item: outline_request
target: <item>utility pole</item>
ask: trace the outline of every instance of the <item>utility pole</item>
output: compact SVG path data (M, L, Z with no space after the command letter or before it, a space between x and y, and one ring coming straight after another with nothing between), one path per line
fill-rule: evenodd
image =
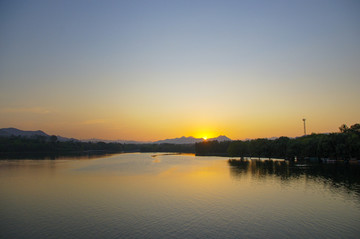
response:
M304 134L306 137L306 122L305 124L306 119L304 118L302 119L304 123Z

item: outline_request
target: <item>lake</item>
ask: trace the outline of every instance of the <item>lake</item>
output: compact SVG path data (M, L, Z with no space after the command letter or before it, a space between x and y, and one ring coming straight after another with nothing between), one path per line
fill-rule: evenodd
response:
M220 157L198 157L190 154L134 153L91 157L68 157L40 160L0 160L0 238L208 238L360 238L360 165L291 163L280 160L243 160Z

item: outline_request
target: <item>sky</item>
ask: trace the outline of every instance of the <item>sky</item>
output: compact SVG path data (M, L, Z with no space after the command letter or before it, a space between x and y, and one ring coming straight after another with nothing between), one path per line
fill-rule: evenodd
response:
M0 1L0 128L14 127L24 130L42 130L49 134L85 139L90 138L140 140L147 141L184 136L211 137L222 135L235 139L287 136L292 137L303 135L303 117L307 120L307 133L337 132L341 124L351 125L360 122L360 2L356 0L300 0L198 1L194 0L110 1L79 0L63 1Z

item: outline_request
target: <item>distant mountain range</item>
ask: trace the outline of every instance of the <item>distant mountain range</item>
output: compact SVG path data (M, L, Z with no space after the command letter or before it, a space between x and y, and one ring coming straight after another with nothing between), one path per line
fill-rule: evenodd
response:
M3 128L1 129L0 130L0 136L5 137L18 136L25 137L29 138L39 136L47 137L51 137L51 136L40 130L34 131L25 131L14 128ZM58 141L64 142L67 141L79 141L76 139L72 138L68 138L60 136L57 136Z
M202 138L195 138L191 136L189 137L181 136L183 137L178 138L168 139L156 141L136 141L116 140L110 140L94 139L90 139L82 140L80 141L87 142L100 142L113 143L134 144L166 144L164 143L173 144L192 144L205 141L204 139ZM219 136L215 138L210 138L206 140L207 141L214 141L216 140L220 142L225 141L232 141L231 139L225 136Z
M112 140L92 139L80 140L72 138L68 138L60 136L57 136L57 139L62 142L67 141L71 141L94 142L102 142L111 143L134 144L145 144L149 143L156 144L161 144L165 143L172 144L192 144L205 141L205 140L203 138L185 137L185 136L178 138L168 139L151 142L152 141L138 141L116 140ZM47 137L51 136L40 130L34 131L25 131L14 128L2 128L0 131L0 136L5 137L15 136L28 137L42 136ZM216 137L207 139L206 141L213 141L216 140L220 142L225 141L231 141L231 139L223 135Z
M195 138L191 136L189 137L184 137L184 136L180 138L168 139L152 142L158 144L164 143L175 144L190 144L206 141L203 138ZM206 140L207 141L214 141L216 140L220 142L225 141L231 141L231 139L225 136L219 136L215 138L210 138Z

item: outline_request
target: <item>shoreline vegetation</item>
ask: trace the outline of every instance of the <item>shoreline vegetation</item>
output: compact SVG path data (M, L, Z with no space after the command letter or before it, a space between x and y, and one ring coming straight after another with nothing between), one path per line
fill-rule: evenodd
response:
M313 161L346 160L344 161L356 160L360 160L360 124L355 124L350 127L343 125L339 128L341 132L325 134L313 134L295 138L284 137L280 137L276 139L263 139L265 138L244 141L238 140L234 141L222 142L213 141L209 142L198 143L195 145L196 155L203 156L208 156L213 155L246 158L276 158L290 160L302 160L307 159Z
M341 132L325 134L313 134L295 138L284 137L280 137L276 139L269 139L263 138L243 141L241 140L217 142L219 141L208 141L192 144L171 144L167 143L159 144L126 144L116 143L68 141L62 142L58 140L56 136L47 137L39 135L31 137L12 136L8 137L0 137L0 158L23 158L24 156L41 155L57 156L72 155L98 155L116 153L143 152L193 153L199 156L221 156L247 158L277 158L289 160L302 159L309 159L314 161L335 160L343 160L347 161L356 160L360 160L360 124L355 124L350 127L343 125L339 128Z
M55 158L61 156L84 156L101 155L119 153L148 152L160 152L183 153L195 153L195 144L170 144L166 143L160 144L128 144L116 143L94 142L84 142L72 140L70 141L59 141L56 136L45 137L37 135L32 137L13 136L7 137L0 137L0 158L12 159L25 158Z

